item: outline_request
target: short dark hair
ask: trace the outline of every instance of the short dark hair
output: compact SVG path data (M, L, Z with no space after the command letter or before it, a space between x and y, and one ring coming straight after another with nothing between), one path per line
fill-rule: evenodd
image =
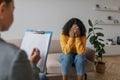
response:
M8 4L13 0L0 0L0 5L2 2L6 2Z
M83 23L80 19L76 18L72 18L67 22L66 23L63 27L63 31L62 34L69 36L69 31L71 28L73 24L77 24L81 33L80 32L81 35L79 36L85 36L86 34L86 29Z

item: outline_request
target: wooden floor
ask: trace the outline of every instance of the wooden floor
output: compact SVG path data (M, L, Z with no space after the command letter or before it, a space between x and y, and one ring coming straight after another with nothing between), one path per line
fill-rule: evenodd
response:
M88 75L88 80L120 80L120 56L106 56L102 59L106 62L106 70L104 74L96 73L95 71L93 72L87 73ZM56 77L58 76L54 77L49 77L49 80L62 80L61 77L61 76ZM71 78L68 80L75 80L77 79L73 79Z
M106 70L104 74L96 73L97 72L89 73L88 74L88 80L120 80L120 56L106 56L105 58L104 56L104 60L106 63Z

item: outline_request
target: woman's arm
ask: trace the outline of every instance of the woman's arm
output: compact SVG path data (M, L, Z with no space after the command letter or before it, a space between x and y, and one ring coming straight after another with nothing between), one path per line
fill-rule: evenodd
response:
M66 36L62 34L60 36L60 42L62 50L65 54L67 54L71 52L72 50L73 45L74 41L74 38Z
M86 47L86 36L82 36L84 37L79 37L75 38L75 42L76 50L78 54L84 54Z

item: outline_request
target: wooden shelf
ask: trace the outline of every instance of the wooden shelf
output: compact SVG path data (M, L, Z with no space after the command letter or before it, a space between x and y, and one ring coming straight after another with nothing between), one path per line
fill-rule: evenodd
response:
M118 19L112 20L113 19L109 19L106 21L100 20L96 20L95 23L97 25L120 25L120 23ZM120 13L120 9L114 8L115 9L104 7L100 7L102 8L95 7L95 9L94 7L95 11L99 11L110 12L116 12ZM109 16L108 15L108 17L109 17ZM110 15L110 17L111 17L111 16Z
M120 12L120 10L108 9L107 9L95 8L96 11L101 11L112 12Z
M116 24L112 23L98 23L95 25L120 25L120 23Z
M114 23L113 21L106 20L108 21L99 20L96 20L95 23L97 25L120 25L119 20L118 23Z

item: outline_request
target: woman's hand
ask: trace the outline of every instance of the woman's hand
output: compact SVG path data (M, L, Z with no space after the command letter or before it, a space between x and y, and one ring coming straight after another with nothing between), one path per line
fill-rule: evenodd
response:
M75 35L74 30L71 29L69 32L69 36L72 38L75 38Z
M78 25L77 24L73 24L72 28L70 29L74 31L74 38L79 37L80 37L80 30Z
M75 37L80 37L80 32L79 28L76 28Z
M79 28L77 24L73 24L69 32L69 36L73 38L80 37L80 32Z
M39 52L38 48L34 48L30 57L30 62L31 64L35 64L36 65L40 59L41 58L40 55L40 50Z

